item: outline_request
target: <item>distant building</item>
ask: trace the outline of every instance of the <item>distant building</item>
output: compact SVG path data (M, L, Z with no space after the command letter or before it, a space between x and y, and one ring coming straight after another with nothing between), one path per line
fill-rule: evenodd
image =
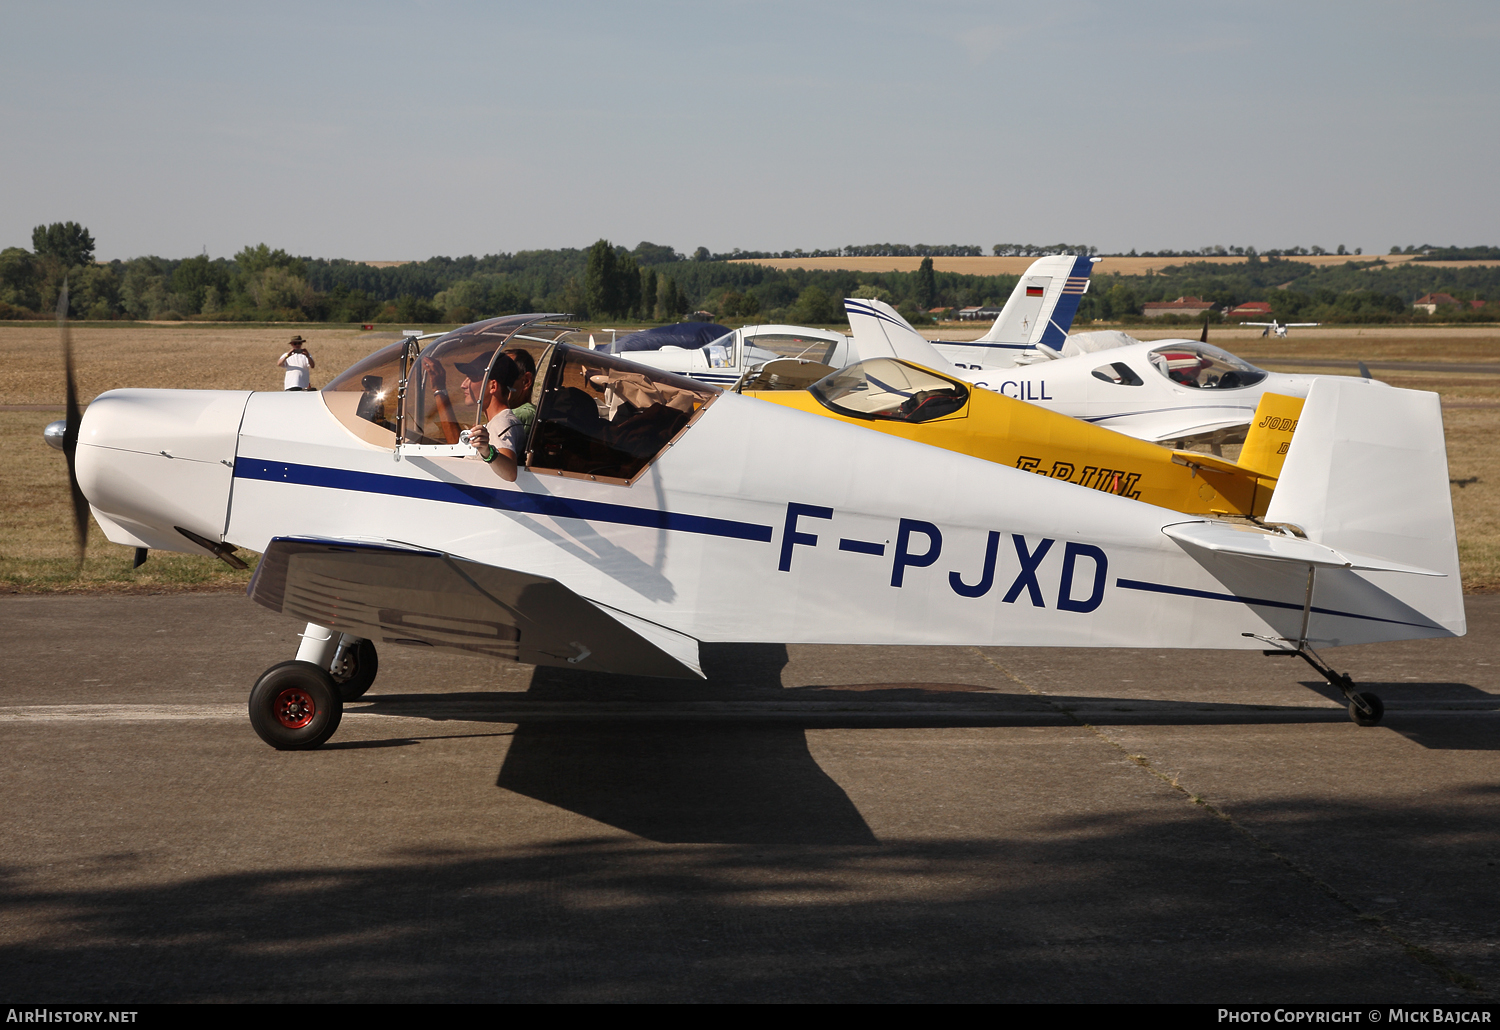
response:
M957 319L962 320L993 321L998 318L1003 308L997 306L988 305L984 306L971 306L960 309L956 314Z
M1235 307L1226 312L1225 316L1229 318L1250 319L1265 319L1270 317L1272 313L1271 305L1267 302L1246 302Z
M1160 317L1170 315L1180 315L1197 316L1213 310L1214 305L1197 297L1183 296L1173 301L1149 302L1143 304L1142 312L1145 317Z
M1438 306L1461 305L1460 301L1446 293L1429 293L1418 298L1413 304L1413 309L1422 310L1429 314L1436 314Z

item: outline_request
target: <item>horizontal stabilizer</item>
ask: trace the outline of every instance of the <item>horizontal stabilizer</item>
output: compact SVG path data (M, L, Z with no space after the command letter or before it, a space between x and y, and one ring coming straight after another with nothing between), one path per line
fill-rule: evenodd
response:
M248 592L253 600L276 611L372 640L469 652L532 664L629 675L677 678L702 678L696 639L636 617L601 607L554 580L468 560L437 551L354 542L276 538L264 554Z
M1180 544L1195 546L1220 554L1226 554L1255 559L1334 568L1347 568L1362 571L1398 572L1424 576L1445 576L1445 573L1325 546L1308 540L1282 534L1245 531L1229 525L1205 522L1194 522L1163 527L1164 534Z

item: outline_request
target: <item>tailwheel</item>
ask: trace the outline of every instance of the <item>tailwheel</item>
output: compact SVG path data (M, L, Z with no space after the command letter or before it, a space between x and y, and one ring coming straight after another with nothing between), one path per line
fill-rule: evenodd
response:
M1364 692L1354 692L1347 695L1349 699L1348 711L1351 719L1361 726L1373 726L1379 724L1384 714L1384 707L1380 698L1372 693Z
M1287 646L1292 641L1260 636L1249 632L1241 635L1280 645L1274 650L1263 650L1265 656L1291 656L1300 657L1327 679L1329 683L1340 691L1348 701L1348 711L1351 719L1361 726L1373 726L1379 724L1384 715L1384 706L1379 697L1371 693L1355 691L1355 683L1349 674L1337 672L1319 659L1311 649L1305 646L1305 641L1298 642L1295 647Z
M262 740L280 750L301 750L317 748L332 736L341 721L342 703L338 689L327 672L318 666L305 661L287 661L271 667L260 677L251 692L249 700L249 714L252 727Z
M374 643L367 639L361 639L356 642L339 648L328 672L343 702L354 701L368 691L375 679L378 671L378 656Z

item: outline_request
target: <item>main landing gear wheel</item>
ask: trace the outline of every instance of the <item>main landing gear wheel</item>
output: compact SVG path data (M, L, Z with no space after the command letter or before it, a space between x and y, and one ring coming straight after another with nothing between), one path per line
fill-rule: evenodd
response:
M372 686L378 671L378 657L375 645L369 639L361 639L356 646L345 648L337 655L329 672L342 701L349 702L361 697Z
M310 662L288 661L271 667L258 680L251 692L249 700L249 714L252 727L262 740L280 750L300 750L317 748L331 737L341 721L342 705L338 689L327 672Z
M1349 693L1350 702L1348 708L1350 718L1361 726L1373 726L1379 724L1383 716L1384 710L1383 704L1380 698L1372 693L1365 692Z

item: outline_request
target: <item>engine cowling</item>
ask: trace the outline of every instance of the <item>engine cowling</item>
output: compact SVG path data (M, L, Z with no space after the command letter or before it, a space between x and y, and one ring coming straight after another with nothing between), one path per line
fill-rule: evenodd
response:
M88 405L81 422L76 459L78 481L108 539L130 546L203 554L203 549L178 530L215 542L222 542L228 517L239 431L250 392L127 389L105 392Z

